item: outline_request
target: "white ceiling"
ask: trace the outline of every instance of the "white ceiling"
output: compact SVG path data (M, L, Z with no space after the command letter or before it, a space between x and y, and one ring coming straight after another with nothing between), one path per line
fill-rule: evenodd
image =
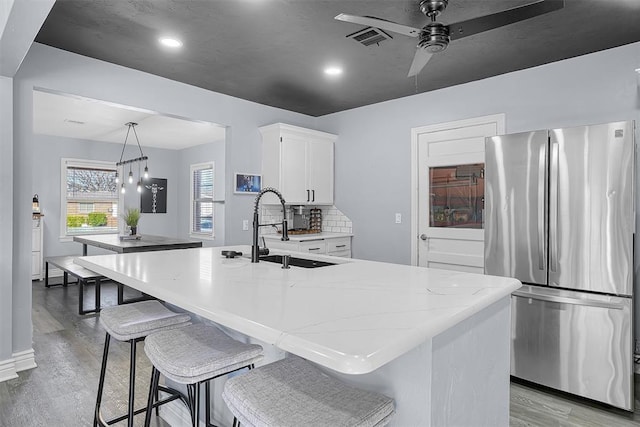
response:
M137 122L136 130L141 146L177 150L212 142L225 141L225 127L218 124L192 120L164 115L154 112L93 99L63 94L34 90L33 97L34 122L33 133L87 140L117 143L124 143L127 132L126 122ZM136 145L135 137L131 132L126 143Z

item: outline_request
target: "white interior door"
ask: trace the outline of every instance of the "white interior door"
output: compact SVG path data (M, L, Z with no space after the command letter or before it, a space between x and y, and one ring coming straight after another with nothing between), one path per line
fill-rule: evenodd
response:
M484 230L480 228L471 228L482 222L482 206L475 202L482 198L483 188L478 189L477 183L465 190L463 195L455 195L456 188L446 192L451 199L469 197L469 204L475 204L475 209L457 209L455 200L434 202L439 196L442 188L431 188L458 185L442 181L436 182L437 173L453 171L471 182L475 181L484 162L484 141L486 136L494 136L505 132L504 114L496 115L412 129L412 169L413 173L412 220L412 264L427 267L478 273L484 273ZM434 174L435 185L431 183L430 174ZM440 215L448 220L438 221Z

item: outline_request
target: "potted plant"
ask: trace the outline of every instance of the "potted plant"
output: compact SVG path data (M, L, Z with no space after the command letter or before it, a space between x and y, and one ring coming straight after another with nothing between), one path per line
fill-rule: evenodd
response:
M128 208L122 216L123 220L125 221L126 225L130 227L131 231L131 235L137 235L137 225L140 218L140 210L137 208Z

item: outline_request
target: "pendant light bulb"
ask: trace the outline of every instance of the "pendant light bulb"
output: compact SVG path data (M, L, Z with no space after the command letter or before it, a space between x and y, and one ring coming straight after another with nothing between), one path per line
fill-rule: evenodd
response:
M121 193L124 194L125 194L126 190L125 188L125 184L123 183L122 182L121 189Z
M148 167L146 164L144 170L144 175L143 175L145 180L147 180L149 178Z
M118 184L120 180L119 179L119 175L117 171L116 170L115 177L115 183Z
M128 177L128 181L130 184L133 183L133 174L131 170L130 171Z
M140 193L142 192L142 187L140 179L137 183L137 192Z

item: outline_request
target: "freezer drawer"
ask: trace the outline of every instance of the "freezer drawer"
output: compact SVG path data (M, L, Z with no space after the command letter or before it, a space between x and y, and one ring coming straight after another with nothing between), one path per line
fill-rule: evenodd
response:
M559 290L534 286L525 286L512 294L511 374L516 377L612 405L629 411L633 411L632 310L632 299Z

